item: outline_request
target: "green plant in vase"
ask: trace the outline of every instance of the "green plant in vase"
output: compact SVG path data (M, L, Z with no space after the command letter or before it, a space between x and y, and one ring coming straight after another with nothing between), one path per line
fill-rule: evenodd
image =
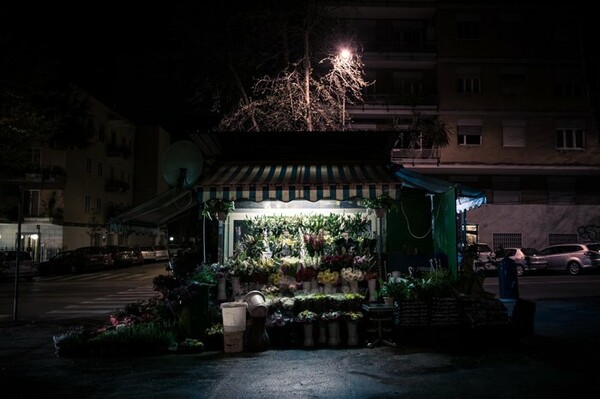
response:
M211 220L214 215L217 220L225 220L227 214L235 209L234 200L229 200L213 198L206 201L202 206L201 215L207 217Z

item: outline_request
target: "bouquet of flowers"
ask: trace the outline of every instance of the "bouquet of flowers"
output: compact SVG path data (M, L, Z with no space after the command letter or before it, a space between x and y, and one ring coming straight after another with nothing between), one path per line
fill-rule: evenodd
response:
M333 321L340 320L342 317L342 312L338 311L328 311L330 312L325 312L322 314L320 319L323 321Z
M318 314L309 310L304 310L297 314L295 321L303 324L310 323L314 322L314 321L318 320Z
M364 274L362 270L351 268L343 268L341 271L341 275L344 280L345 281L349 283L353 281L362 281L364 278Z
M320 232L316 234L305 234L303 238L306 249L310 256L314 256L318 254L322 253L325 243L325 238L323 232Z
M319 272L317 275L317 279L320 284L335 284L338 282L339 278L339 273L336 271L332 272L329 268L327 270Z
M362 312L359 312L349 311L344 313L344 317L349 321L357 322L364 316Z

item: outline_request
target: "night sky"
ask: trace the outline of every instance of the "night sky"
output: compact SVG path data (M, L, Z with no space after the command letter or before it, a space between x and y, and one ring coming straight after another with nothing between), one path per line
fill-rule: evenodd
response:
M168 129L174 137L182 137L188 133L209 130L222 115L226 108L221 109L221 114L211 112L210 93L217 86L223 95L222 104L238 100L236 96L227 94L225 85L233 85L226 63L232 59L245 75L241 77L247 88L256 77L280 68L281 55L270 53L281 45L274 42L273 24L280 19L281 1L276 0L242 3L235 1L204 2L179 0L157 3L144 3L108 0L96 3L83 2L65 5L54 2L12 2L4 6L0 17L0 43L8 55L2 63L21 63L25 69L47 64L54 66L64 78L73 82L137 124L158 124ZM287 8L303 2L285 2ZM593 31L592 25L583 24L583 28ZM302 43L292 39L290 43Z

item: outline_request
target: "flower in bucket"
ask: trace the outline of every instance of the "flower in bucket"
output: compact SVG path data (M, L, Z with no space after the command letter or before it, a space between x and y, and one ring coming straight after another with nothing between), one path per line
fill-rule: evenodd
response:
M349 311L344 313L344 318L349 321L356 322L357 322L363 317L363 313L361 312L360 312Z
M318 320L318 314L309 310L304 310L297 314L296 318L296 322L304 324L311 323L315 322L314 321Z
M355 281L362 281L364 278L364 274L361 270L357 269L349 268L343 268L341 271L341 275L344 280L345 281L349 283Z
M320 284L335 284L338 282L339 278L339 273L336 271L332 272L330 271L332 270L328 269L327 270L319 272L317 275L317 279Z
M341 319L343 315L343 313L339 311L328 311L330 312L325 312L321 315L320 319L323 321L336 321Z

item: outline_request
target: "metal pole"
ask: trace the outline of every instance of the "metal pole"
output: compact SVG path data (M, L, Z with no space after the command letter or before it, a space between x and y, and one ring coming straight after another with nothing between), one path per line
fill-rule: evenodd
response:
M345 91L343 96L342 103L342 131L346 130L345 129Z
M22 248L21 243L21 238L23 206L23 191L21 186L19 186L19 192L18 215L18 223L16 257L16 267L14 285L13 312L12 319L15 324L18 318L18 309L19 287L19 280L20 258L20 253Z

